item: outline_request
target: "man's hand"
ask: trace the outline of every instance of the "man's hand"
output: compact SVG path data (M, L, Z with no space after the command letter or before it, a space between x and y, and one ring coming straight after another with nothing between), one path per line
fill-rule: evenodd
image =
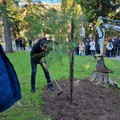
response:
M45 51L47 51L47 46L43 44L44 45L40 45L40 48Z

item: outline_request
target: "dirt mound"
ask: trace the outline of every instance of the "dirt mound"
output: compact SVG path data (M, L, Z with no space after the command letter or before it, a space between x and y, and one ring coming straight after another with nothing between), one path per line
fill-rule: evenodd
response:
M57 94L59 91L55 84L55 91L52 92L50 91L46 88L45 87L42 94L42 98L45 102L41 107L44 113L48 115L53 117L54 120L120 120L120 95L118 95L118 91L114 89L108 88L103 87L94 85L94 84L87 80L78 80L74 81L73 101L73 103L72 105L70 105L70 99L69 86L69 82L68 80L64 80L58 82L61 87L64 91L59 97Z

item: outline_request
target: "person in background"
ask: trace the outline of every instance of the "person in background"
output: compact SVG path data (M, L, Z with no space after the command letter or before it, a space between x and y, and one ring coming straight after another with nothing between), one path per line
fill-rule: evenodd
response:
M16 46L16 50L19 50L20 44L19 38L16 38L15 41Z
M108 41L107 47L106 45L107 51L107 57L109 57L110 59L111 55L111 51L113 48L112 40L110 38Z
M49 35L44 36L46 37L40 39L34 44L30 53L31 65L31 70L32 68L31 73L31 92L34 93L35 91L35 81L37 69L37 66L38 64L41 65L42 68L44 72L45 76L47 80L48 88L49 89L52 91L54 90L54 88L50 78L49 69L48 71L45 59L45 56L49 54L49 53L52 49L52 44L53 44L52 40L51 40Z
M24 38L22 38L22 44L23 50L26 50L26 42Z
M117 46L116 50L117 56L120 56L120 37L118 36L116 36L115 40L117 45L116 48Z
M20 36L19 40L20 46L20 50L24 49L23 48L22 39Z
M29 42L29 49L32 49L32 40L31 39L27 42Z
M78 42L74 50L75 55L79 55L79 44Z
M108 38L106 36L104 43L104 53L103 53L105 57L107 53L107 48L106 47L108 43Z
M90 42L89 38L87 38L85 44L85 55L90 55Z
M95 55L95 42L93 38L90 38L90 55L93 56Z
M113 49L111 51L111 57L116 57L116 54L117 44L114 36L112 39Z
M85 46L83 41L81 40L79 40L79 54L80 56L84 54L84 52Z

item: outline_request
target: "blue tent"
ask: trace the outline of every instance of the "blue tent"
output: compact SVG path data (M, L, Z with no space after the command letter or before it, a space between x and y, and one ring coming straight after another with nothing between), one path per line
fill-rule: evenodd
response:
M12 64L4 52L2 47L0 44L0 112L2 112L6 110L11 107L14 103L21 99L21 92L19 83L17 75Z

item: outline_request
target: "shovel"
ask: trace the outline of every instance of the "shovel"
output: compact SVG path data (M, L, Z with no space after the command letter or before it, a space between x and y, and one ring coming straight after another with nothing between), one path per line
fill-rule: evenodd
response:
M53 80L57 86L60 91L60 92L57 93L58 96L62 94L63 92L63 90L62 89L52 75Z

